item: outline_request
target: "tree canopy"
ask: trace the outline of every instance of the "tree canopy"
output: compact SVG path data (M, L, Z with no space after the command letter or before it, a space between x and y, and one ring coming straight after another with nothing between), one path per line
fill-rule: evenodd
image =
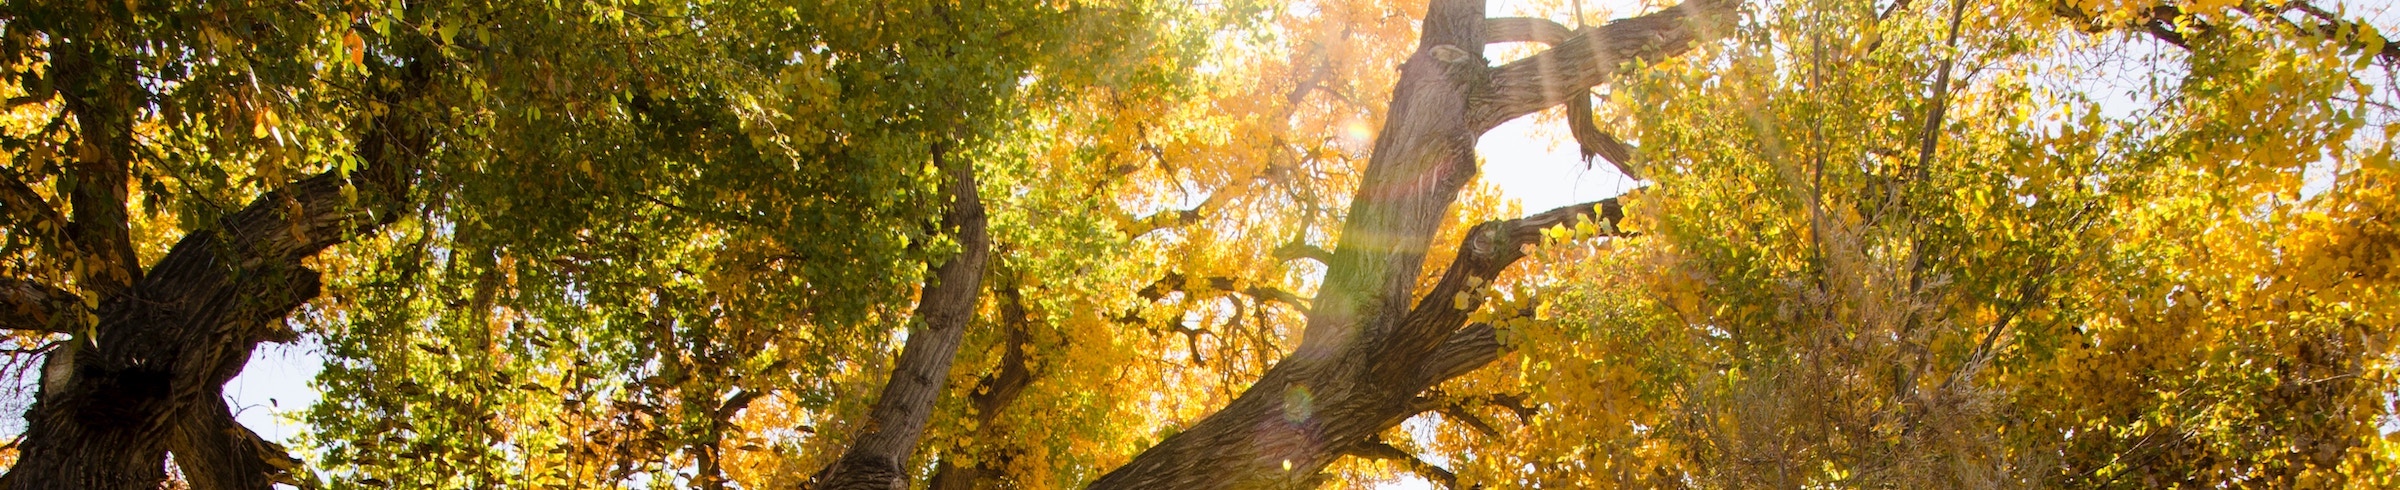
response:
M1690 0L1677 4L1528 1L1514 18L1483 1L906 0L859 2L401 0L20 2L0 6L0 320L25 424L0 451L0 488L1371 488L1408 478L1447 488L2400 487L2400 194L2400 81L2391 10L2326 0ZM1630 194L1543 211L1522 209L1478 175L1510 163L1477 155L1476 141L1505 122L1528 118L1594 164L1640 183ZM224 389L265 342L318 348L320 402L296 412L301 436L270 441L235 420Z

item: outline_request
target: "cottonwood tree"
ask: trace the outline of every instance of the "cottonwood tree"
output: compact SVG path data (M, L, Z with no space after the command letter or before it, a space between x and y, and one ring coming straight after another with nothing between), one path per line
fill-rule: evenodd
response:
M1678 54L1732 23L1738 2L1699 1L1568 33L1552 22L1487 19L1483 1L1434 1L1427 8L1416 52L1405 62L1379 133L1296 348L1229 405L1163 441L1092 483L1094 488L1245 488L1299 485L1317 479L1322 469L1345 456L1370 450L1380 434L1428 408L1419 398L1429 387L1489 364L1502 349L1491 325L1467 325L1468 313L1481 305L1481 295L1460 295L1494 278L1540 237L1539 230L1584 219L1610 222L1616 213L1594 215L1614 203L1578 205L1521 219L1490 223L1468 232L1459 252L1421 302L1415 288L1428 245L1454 200L1479 169L1473 146L1480 135L1503 122L1567 102L1636 63ZM1556 41L1550 49L1507 64L1491 67L1482 54L1488 42Z
M1656 459L1613 472L1619 484L1646 479L1655 483L1717 480L1730 485L1798 485L1809 481L1914 482L1934 485L1978 485L2014 479L2021 482L2111 482L2127 473L2146 474L2144 481L2204 481L2252 470L2286 481L2325 481L2374 474L2382 459L2379 444L2369 429L2384 411L2326 408L2315 413L2337 413L2341 422L2303 422L2310 410L2274 411L2283 415L2238 418L2262 423L2290 424L2293 430L2317 435L2290 437L2316 449L2314 461L2293 460L2297 453L2271 450L2275 443L2215 435L2205 428L2185 429L2196 437L2224 438L2223 444L2253 445L2251 452L2211 453L2227 466L2176 469L2170 456L2142 461L2084 461L2073 458L2106 453L2067 451L2069 467L2084 469L2050 473L2043 462L2014 458L2040 458L2047 450L1989 450L1974 426L1994 387L1974 385L1978 372L1998 361L2023 311L2034 311L2056 293L2047 283L2065 278L2088 277L2065 271L2095 258L2089 233L2105 210L2094 206L2091 194L2063 193L1998 201L1993 205L2017 204L2026 209L1998 211L1941 210L1931 203L1971 205L1973 201L1943 200L1973 186L1972 182L2018 184L2007 176L2019 175L2036 183L2054 185L2062 180L2058 169L2033 170L2038 164L2004 169L1960 164L2021 148L2054 148L2058 152L2093 151L2091 147L2048 137L2020 140L1952 136L1953 85L1972 76L1971 68L1988 64L1985 58L1960 60L1962 26L1974 6L1905 3L1865 9L1778 4L1770 7L1775 19L1799 19L1767 25L1769 29L1791 29L1805 35L1782 37L1768 35L1746 38L1765 46L1744 63L1668 63L1672 67L1689 67L1684 81L1668 90L1649 91L1637 106L1677 116L1677 124L1689 125L1690 133L1660 132L1667 146L1653 158L1680 172L1708 172L1708 180L1669 179L1753 189L1761 181L1783 180L1799 203L1793 209L1801 223L1784 234L1780 246L1818 251L1800 263L1815 265L1826 277L1814 280L1820 296L1851 297L1849 300L1812 299L1773 307L1726 304L1724 300L1709 300L1704 286L1664 287L1689 278L1724 281L1715 271L1650 270L1625 284L1658 285L1659 294L1693 290L1693 296L1674 296L1669 311L1680 311L1684 319L1717 311L1819 318L1821 323L1782 323L1795 326L1794 338L1820 340L1827 344L1798 344L1792 351L1731 349L1732 361L1714 365L1730 382L1746 379L1729 371L1749 363L1766 363L1757 370L1812 369L1825 363L1852 362L1865 371L1845 379L1841 373L1801 371L1750 384L1734 383L1727 388L1738 390L1725 404L1690 405L1683 420L1660 420L1615 427L1569 424L1561 440L1576 440L1578 430L1689 426L1695 438L1705 442L1703 455L1723 454L1726 464L1662 473ZM1362 224L1390 218L1380 213L1429 212L1406 204L1423 204L1426 196L1455 192L1457 184L1441 178L1455 175L1461 165L1471 174L1472 159L1457 157L1466 152L1473 135L1488 127L1476 109L1490 101L1460 94L1511 100L1506 96L1480 92L1521 86L1542 86L1533 82L1506 83L1507 66L1544 66L1553 76L1578 81L1579 68L1538 55L1497 69L1491 81L1443 91L1445 78L1419 75L1425 67L1467 59L1459 45L1478 45L1459 20L1474 9L1462 5L1446 25L1443 2L1429 7L1419 53L1406 66L1371 163L1342 234L1347 248L1353 237L1374 236L1372 246L1391 246L1399 251L1365 255L1393 263L1383 270L1410 268L1366 283L1344 283L1359 279L1349 267L1366 262L1360 255L1346 258L1337 250L1300 347L1225 409L1181 431L1099 480L1094 485L1131 487L1246 487L1300 484L1318 475L1317 470L1343 454L1407 460L1428 477L1456 481L1454 473L1414 459L1376 439L1401 420L1423 412L1457 408L1450 400L1430 399L1427 388L1486 363L1500 349L1491 329L1462 327L1464 314L1444 312L1439 303L1454 300L1453 308L1478 297L1453 295L1475 281L1451 281L1460 277L1489 278L1494 270L1474 269L1488 264L1456 264L1430 289L1412 289L1417 261L1408 252L1423 249L1429 221L1415 221L1424 228L1383 229ZM2219 46L2248 46L2241 43L2262 43L2269 52L2296 52L2292 57L2261 64L2258 56L2240 50L2202 52L2223 57L2195 63L2200 70L2186 90L2246 101L2229 114L2217 105L2169 105L2170 110L2193 111L2193 120L2206 122L2198 132L2281 148L2272 154L2334 155L2336 172L2373 183L2389 146L2357 147L2344 144L2363 126L2360 113L2370 104L2360 99L2342 100L2341 92L2354 90L2363 97L2371 92L2355 71L2377 60L2389 61L2388 47L2372 28L2305 4L2262 7L2240 5L2195 6L2189 10L2144 5L2005 4L1974 12L1974 21L2034 26L2037 33L2066 20L2068 27L2099 32L2126 27L2185 48L2195 43L2228 43ZM2347 255L2335 263L2363 265L2332 274L2350 279L2328 283L2342 288L2311 292L2305 298L2287 298L2274 304L2325 304L2305 315L2331 315L2319 321L2331 325L2350 325L2316 343L2295 338L2293 345L2316 345L2305 349L2314 368L2279 364L2328 376L2288 378L2278 393L2295 400L2349 407L2373 399L2380 390L2330 383L2380 372L2374 360L2376 339L2389 327L2375 325L2372 313L2381 303L2366 299L2384 287L2363 278L2377 277L2382 234L2388 225L2379 224L2380 207L2375 191L2366 194L2329 194L2308 206L2345 209L2347 220L2295 222L2284 226L2328 226L2326 234L2352 238L2339 248ZM1775 90L1734 84L1722 80L1775 79L1770 74L1789 73L1794 83L1811 90L1833 91L1862 99L1810 100L1775 109L1805 122L1794 125L1813 129L1807 139L1768 133L1731 143L1748 144L1747 153L1736 146L1736 155L1767 155L1771 159L1797 154L1802 159L1767 162L1764 173L1735 173L1741 166L1700 158L1727 143L1726 134L1745 134L1727 129L1758 125L1768 107L1738 105ZM1839 19L1892 19L1896 26L1890 32L1916 46L1932 46L1914 52L1899 47L1912 45L1894 41L1889 49L1918 55L1915 58L1876 58L1876 49L1886 48L1885 40L1848 38L1842 44L1809 41L1825 59L1801 58L1802 70L1740 72L1765 61L1782 59L1773 54L1778 44L1821 38ZM2304 162L2238 151L2244 158L2217 149L2199 153L2212 156L2184 164L2170 173L2199 168L2225 168L2199 175L2257 175L2235 181L2274 183L2230 202L2252 202L2295 191ZM1881 152L1917 163L1898 167L1874 166L1862 170L1874 185L1861 190L1855 208L1825 208L1826 193L1832 192L1823 186L1827 148L1852 148L1846 151ZM1964 236L1986 241L1993 237L1965 231L1977 228L1960 220L1960 216L2008 216L2002 220L2040 221L2037 234L2001 242L2003 252L1983 248L1991 243L1951 244ZM1675 216L1649 225L1683 233L1686 241L1738 228L1743 221L1724 211ZM1451 168L1433 165L1392 181L1380 181L1375 166L1412 151L1449 150ZM1505 20L1494 23L1500 39L1552 41L1580 38L1543 33L1565 31L1541 22ZM1892 61L1893 67L1867 73L1912 76L1919 86L1857 73L1812 70L1844 59L1836 56ZM1526 454L1523 458L1498 460L1484 468L1483 481L1506 482L1529 464L1538 467L1552 455ZM1500 392L1479 397L1487 404L1509 408L1522 424L1548 404L1528 405L1520 393ZM2161 154L2186 154L2197 141L2225 141L2190 136L2160 138L2162 147L2130 154L2129 158L2157 158ZM1827 114L1895 115L1898 124L1827 126L1816 121L1842 121ZM1591 137L1590 126L1575 128L1595 155L1621 155L1627 152L1615 138ZM1721 109L1695 109L1683 100L1721 84L1733 88L1714 99L1732 103ZM1674 453L1671 447L1634 445L1584 449L1583 455L1649 451L1661 458ZM1996 58L2027 49L2010 37L1976 40L1994 51L1978 54ZM1937 320L1939 308L1997 313L1991 324L1974 320ZM1718 206L1753 202L1750 197L1669 195L1684 198L1675 202L1705 203ZM2101 167L2104 182L2142 182L2140 177L2124 177L2156 169ZM1671 19L1677 13L1695 10L1730 15L1731 5L1689 4L1652 16ZM2076 430L2112 431L2088 424L2109 424L2089 411L2070 416L2085 425L2049 433L2069 436ZM1692 338L1708 339L1710 329L1728 328L1728 323L1708 320L1686 320ZM1490 425L1469 410L1445 411L1458 426ZM1882 335L1858 333L1859 328L1894 328L1899 344L1873 345ZM1899 248L1878 249L1872 244L1883 233L1920 234L1897 242ZM2034 353L2032 359L2046 358L2045 350L2061 344L2037 337L2023 339ZM2201 412L2232 410L2232 414L2260 409L2226 407L2225 402L2206 402L2187 409ZM2125 438L2126 448L2153 446L2154 430L2128 429L2146 436ZM1748 287L1772 287L1790 279L1752 277L1734 282ZM1419 130L1450 136L1449 145L1408 139ZM2143 426L2192 417L2173 413L2139 416ZM1434 107L1433 114L1413 127L1409 115L1419 102ZM2237 280L2252 284L2283 284L2293 279L2272 279L2273 271ZM1957 272L1927 272L1944 269L1937 264L1949 259L1979 264ZM1884 449L1868 443L1890 428L1898 446ZM1786 365L1772 362L1790 356L1828 359L1817 364ZM1465 127L1474 130L1463 137L1433 129L1466 120ZM1878 150L1876 144L1847 143L1890 134L1892 150ZM1615 320L1584 315L1582 328L1605 329ZM2035 400L2083 399L2082 396L2035 395L2015 402L2036 407ZM1776 402L1773 393L1823 402L1823 406ZM1899 372L1892 385L1855 385L1856 380L1882 380L1882 373ZM1578 357L1550 360L1544 366L1573 366L1591 362ZM1340 308L1347 300L1375 306L1350 313L1347 319ZM2274 87L2288 90L2272 96L2233 87ZM1801 469L1792 462L1821 458L1833 464ZM1858 451L1813 453L1802 442L1821 443L1831 450ZM1875 454L1928 453L1922 457L1862 458ZM1936 160L1949 142L1957 160ZM1567 40L1549 54L1581 48ZM2263 118L2292 118L2295 121L2246 124ZM1880 222L1857 229L1858 215ZM1461 257L1473 257L1474 241L1462 247ZM2143 321L2124 317L2096 320L2105 323ZM1840 89L1821 88L1829 79L1841 79ZM1690 358L1650 357L1658 362L1683 362ZM1489 228L1470 232L1469 241L1481 239ZM2238 27L2246 19L2261 24L2255 30ZM1365 291L1364 298L1344 298L1345 291ZM1456 352L1444 349L1469 343L1485 342ZM1863 387L1898 386L1896 394ZM1430 87L1435 95L1412 94L1411 89ZM2197 202L2227 202L2223 197L2198 197ZM2149 363L2143 370L2181 371ZM1766 341L1739 337L1735 346ZM1829 340L1845 338L1866 343L1858 346ZM2360 342L2329 340L2364 334ZM2340 75L2304 75L2310 68ZM1832 45L1865 53L1842 55ZM1579 82L1568 86L1580 91L1595 82ZM1856 420L1833 417L1836 414L1857 412ZM1968 274L1966 270L2000 272L1991 276ZM1844 433L1866 439L1844 444ZM1609 46L1657 46L1619 41ZM1906 287L1906 295L1878 288ZM1734 421L1729 417L1785 417ZM1691 382L1710 382L1706 376L1683 378ZM1709 368L1709 365L1681 364L1682 369ZM2190 445L2171 451L2206 451ZM1818 427L1829 432L1792 434ZM1519 485L1556 480L1515 480ZM1939 387L1915 387L1922 379ZM1914 169L1896 174L1882 168ZM1877 356L1876 352L1899 352L1897 356ZM2015 441L2043 440L2040 434ZM1731 25L1702 22L1684 26ZM1949 235L1935 229L1954 225ZM1824 475L1800 475L1804 471L1821 471ZM2259 253L2270 257L2297 252ZM2145 194L2148 190L2127 190L2127 194ZM1636 21L1608 26L1638 26ZM2225 80L2248 80L2231 86ZM2177 165L2153 160L2150 165ZM1765 410L1758 402L1779 407ZM1504 230L1509 221L1491 227ZM1543 393L1557 398L1569 393ZM1904 250L1899 256L1883 250ZM2342 189L2372 189L2368 187L2336 187ZM1511 118L1521 112L1501 112ZM1727 114L1751 114L1747 119ZM2014 433L2014 428L1990 432Z
M1779 3L1736 30L1726 48L1655 66L1616 89L1632 112L1649 187L1627 208L1634 239L1555 249L1547 298L1555 317L1516 329L1519 359L1443 387L1452 396L1538 409L1530 418L1496 404L1470 403L1423 439L1458 486L1627 487L2019 487L2388 485L2395 454L2381 427L2390 415L2392 286L2391 168L2390 49L2374 28L2307 3L2154 5L1991 2Z
M352 404L392 398L429 401L462 416L419 427L411 412L321 410L327 461L353 464L428 455L497 430L489 405L469 403L532 381L487 368L451 387L414 381L431 366L491 367L508 291L518 285L511 247L538 252L563 243L617 245L630 254L583 253L543 259L565 270L614 261L636 267L643 283L673 286L674 264L641 260L642 243L607 242L628 232L667 234L695 229L595 227L589 217L683 212L759 239L739 243L777 268L806 256L808 277L879 275L908 257L948 255L939 236L914 225L941 193L917 186L941 181L921 157L944 144L972 145L980 130L971 123L1013 89L1021 70L1005 68L1045 49L1069 18L1042 4L1004 10L933 6L905 10L781 5L585 4L542 6L425 2L292 4L36 3L6 7L9 108L10 324L46 352L40 389L5 484L28 488L147 488L171 477L200 488L254 488L319 479L278 447L235 424L220 392L259 342L293 340L284 318L302 305L303 326L336 320L395 330L317 331L335 354L415 352L423 361L383 367L386 378L343 377L361 364L333 365L326 387ZM743 344L678 343L672 332L717 306L654 290L625 292L671 308L624 326L636 335L669 329L659 341L673 377L636 380L711 389L708 414L737 412L755 394L700 373ZM936 43L895 40L880 22L898 14L991 27ZM441 472L418 475L490 487L494 459L432 459ZM871 303L875 287L905 280L821 281L788 288ZM674 434L693 442L724 431L703 416ZM457 343L392 342L429 327L446 330ZM860 315L858 309L793 300L784 309ZM814 28L857 25L853 47ZM392 485L398 479L375 472L344 471L354 481ZM714 464L714 446L691 442L702 465ZM847 95L839 111L808 103ZM574 303L611 297L580 288ZM318 254L346 242L355 252ZM421 444L373 445L377 437ZM885 52L895 46L939 56Z
M2311 5L1999 2L1763 3L1699 0L1604 24L1487 16L1483 1L1441 0L1423 6L1345 3L1272 10L1120 2L616 3L528 9L502 5L7 8L13 67L10 218L13 323L49 341L61 366L209 351L208 375L175 380L156 410L112 448L55 436L109 410L64 407L148 389L119 381L41 396L25 459L7 480L155 485L168 452L194 487L262 487L268 482L438 488L602 486L1270 488L1377 479L1402 470L1452 486L2086 485L2271 481L2372 483L2392 452L2373 432L2388 358L2388 141L2375 146L2363 66L2393 57L2373 27ZM323 234L229 280L251 325L275 325L290 312L329 352L305 468L273 451L228 462L167 433L224 405L211 397L257 341L225 336L136 345L85 285L83 213L121 209L125 241L158 278L187 241L284 233L303 171L334 196ZM1502 122L1555 109L1581 152L1650 181L1643 194L1515 217L1474 182L1476 139ZM2158 40L2193 59L2149 119L2044 119L2054 110L2096 111L2039 97L2073 58L2131 34ZM62 86L83 67L55 46L96 19L147 61L120 64L141 107L121 134ZM82 205L86 133L134 141L125 201L184 206ZM61 457L61 447L123 456L104 468ZM1489 44L1531 45L1528 57L1494 64ZM195 113L177 101L278 107ZM1235 50L1247 31L1292 49ZM1509 271L1531 253L1557 267Z
M1171 10L1140 3L968 2L690 5L667 3L619 5L632 35L603 37L657 53L611 73L640 79L632 86L579 83L564 67L533 59L507 69L547 81L508 95L581 103L583 108L494 109L495 127L509 138L490 150L503 164L444 183L443 203L393 225L390 232L331 259L343 276L309 323L322 332L332 360L321 380L329 399L309 414L329 482L435 488L513 485L623 485L647 479L709 489L729 485L876 484L915 474L905 467L947 386L952 355L932 342L958 343L985 300L980 219L961 214L983 199L1015 199L1007 180L1034 173L1003 145L1033 137L1030 114L1046 101L1091 87L1128 92L1159 86L1143 37ZM898 360L886 353L900 330L910 332Z
M185 480L204 488L263 488L289 476L297 460L235 422L220 393L260 342L292 340L282 317L317 294L322 277L302 262L321 250L389 222L405 210L421 168L437 153L448 64L427 31L354 26L320 11L132 3L104 4L29 2L6 6L4 54L10 86L5 202L9 224L8 329L45 333L39 387L2 488L151 488L164 479L168 453L181 463Z

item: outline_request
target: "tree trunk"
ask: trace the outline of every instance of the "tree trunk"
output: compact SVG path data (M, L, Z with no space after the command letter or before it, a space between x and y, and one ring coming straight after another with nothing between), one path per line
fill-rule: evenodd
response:
M1347 454L1366 452L1377 435L1427 408L1417 397L1428 388L1495 360L1501 347L1490 326L1462 326L1476 301L1458 309L1451 298L1489 279L1520 256L1522 246L1538 239L1538 229L1592 215L1591 206L1568 207L1517 220L1487 223L1470 232L1457 258L1424 301L1411 301L1427 247L1459 191L1477 172L1473 146L1479 135L1505 121L1562 103L1617 73L1625 61L1652 59L1688 50L1707 28L1730 18L1737 5L1729 0L1697 0L1656 13L1586 29L1544 53L1497 68L1482 59L1487 21L1481 0L1437 0L1429 6L1418 51L1404 63L1387 115L1314 308L1310 310L1301 345L1225 408L1158 444L1092 484L1095 489L1193 489L1298 487L1314 482L1323 468ZM1601 220L1618 217L1611 201Z
M431 75L428 62L413 62L399 69L397 89L377 95L395 110L366 122L356 151L366 164L346 176L332 171L288 184L222 219L216 228L188 233L158 263L121 288L86 291L101 296L89 327L63 328L76 337L48 356L16 464L0 477L0 489L153 489L162 484L166 454L173 452L195 489L266 489L286 477L297 461L237 423L221 397L222 385L240 372L258 342L293 339L280 323L286 314L319 293L319 273L300 266L302 260L347 237L391 222L405 204L413 178L413 164L428 148L426 132L404 115L404 98L422 91ZM85 202L105 202L106 197L77 196L77 219L122 219L123 211L82 213ZM107 233L87 231L105 249L119 247ZM125 225L93 222L71 229L104 230ZM84 314L79 311L42 314L55 327L59 316ZM82 109L97 112L116 110L96 103ZM126 261L117 268L139 272L138 265ZM101 124L86 130L130 130ZM345 196L344 187L355 189L356 201ZM47 298L10 292L12 297Z
M985 216L970 163L944 161L944 154L938 147L933 154L937 165L951 176L950 189L953 199L942 220L944 230L962 246L959 254L933 268L919 300L911 331L891 376L871 410L864 431L853 441L841 458L812 478L811 488L822 490L905 490L910 480L907 466L947 380L950 366L978 303L989 246L985 231Z

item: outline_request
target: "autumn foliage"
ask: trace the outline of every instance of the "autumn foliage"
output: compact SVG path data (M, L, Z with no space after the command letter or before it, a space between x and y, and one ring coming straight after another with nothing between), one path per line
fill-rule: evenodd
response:
M2330 0L1836 0L1254 2L907 0L882 2L22 1L0 6L0 316L13 411L0 488L1373 488L1406 480L1447 488L2400 488L2400 106L2396 8ZM1518 118L1638 189L1603 201L1529 210L1476 176L1504 164L1475 154L1477 137ZM323 361L317 404L285 410L301 436L270 441L235 421L224 388L263 344L302 344Z

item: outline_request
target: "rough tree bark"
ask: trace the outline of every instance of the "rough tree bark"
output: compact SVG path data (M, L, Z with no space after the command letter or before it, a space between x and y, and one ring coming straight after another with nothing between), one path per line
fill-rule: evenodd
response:
M1427 245L1459 192L1476 172L1473 144L1481 134L1503 122L1583 96L1631 61L1656 59L1689 50L1707 31L1730 22L1738 0L1695 0L1651 14L1584 29L1534 57L1492 68L1480 54L1486 42L1495 42L1481 0L1435 0L1428 8L1417 53L1403 63L1388 114L1298 347L1228 406L1153 447L1091 485L1097 489L1281 488L1305 485L1343 455L1371 453L1374 436L1429 408L1419 398L1427 388L1490 363L1502 349L1491 326L1464 324L1469 310L1455 308L1450 298L1511 264L1542 227L1592 213L1590 205L1561 208L1522 219L1480 224L1425 301L1411 301Z
M949 192L953 199L942 217L942 228L962 246L959 254L932 268L915 310L913 325L892 374L870 412L865 427L840 458L812 478L810 487L819 490L905 490L911 480L906 466L946 385L950 368L969 321L973 318L982 286L982 276L989 253L985 216L970 163L946 161L940 148L933 153L937 165L950 175Z
M61 248L85 263L77 283L91 301L65 289L12 278L0 291L5 328L66 333L75 337L48 355L16 464L0 480L0 489L150 489L163 483L165 457L172 452L195 489L268 489L299 462L236 422L221 396L222 385L240 371L259 341L288 341L294 336L279 320L318 293L320 275L300 262L326 247L394 220L406 205L417 162L429 149L428 132L402 109L432 79L432 62L379 68L376 75L397 82L374 97L394 109L363 124L355 149L364 165L346 175L331 171L293 182L265 194L208 228L187 233L158 263L144 271L133 254L127 232L124 178L133 160L131 113L140 108L131 63L71 39L61 39L50 54L66 110L74 114L82 150L73 166L79 182L65 195L74 210L68 222L19 181L6 182L7 203L16 216L36 218L25 230L60 229Z

